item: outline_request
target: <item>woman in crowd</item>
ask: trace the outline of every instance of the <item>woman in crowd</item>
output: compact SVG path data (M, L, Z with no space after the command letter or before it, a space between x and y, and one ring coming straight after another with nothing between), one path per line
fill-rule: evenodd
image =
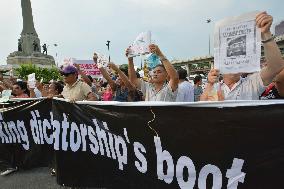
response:
M27 87L27 83L22 81L17 81L19 82L14 83L12 89L12 98L29 98L29 91Z
M57 82L53 82L51 83L50 83L48 91L48 97L56 97L60 95L62 93L63 89L63 85L61 83Z
M112 101L113 97L112 90L109 84L108 84L106 88L101 97L102 101Z
M203 92L202 85L202 77L199 75L197 75L194 79L194 100L195 102L200 101L200 96L201 96Z
M126 75L128 73L125 73L121 70L113 63L109 63L108 66L114 71L118 73L118 76L115 82L113 79L105 68L101 67L99 68L104 78L106 79L112 90L113 98L112 100L114 101L125 102L130 102L135 101L135 94L137 93L136 90L135 86L131 83ZM94 55L93 59L96 64L97 62L97 56L95 52Z

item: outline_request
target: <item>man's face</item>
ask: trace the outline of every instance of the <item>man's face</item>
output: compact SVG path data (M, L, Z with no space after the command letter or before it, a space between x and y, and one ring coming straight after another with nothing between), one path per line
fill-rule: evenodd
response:
M274 83L275 81L275 86L278 92L281 97L284 97L284 69L283 71L279 73L276 77Z
M202 84L202 78L201 80L197 82L197 85L201 86Z
M158 83L165 82L167 78L167 74L166 70L162 67L159 66L157 67L153 70L153 75L152 79L154 83Z
M235 82L235 83L239 81L242 74L240 73L236 74L224 74L223 76L224 80L230 81L231 82Z
M71 73L67 74L62 74L64 82L64 83L69 84L70 84L74 83L77 79L77 74L75 73Z
M55 95L55 86L52 82L49 86L49 88L48 93L54 95Z
M111 88L109 84L108 84L106 88L107 91L111 91Z

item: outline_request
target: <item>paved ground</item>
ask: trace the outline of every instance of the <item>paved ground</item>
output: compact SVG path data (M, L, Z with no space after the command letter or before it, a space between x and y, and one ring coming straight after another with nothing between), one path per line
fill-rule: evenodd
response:
M73 189L69 187L66 187L58 185L56 181L56 177L50 175L50 169L47 167L43 167L39 168L34 168L34 169L18 171L6 176L0 176L0 189ZM0 160L0 172L1 172L6 169L7 164ZM101 188L74 188L74 189L99 189Z
M64 189L67 187L64 187L57 185L56 181L56 177L54 177L50 176L49 168L37 168L32 170L24 171L19 171L10 175L6 176L0 176L0 188L3 189Z
M19 171L7 176L0 176L0 189L107 189L105 188L75 188L65 187L61 186L56 183L56 177L50 175L50 171L48 167L45 167L41 168L36 168L31 170L25 171Z

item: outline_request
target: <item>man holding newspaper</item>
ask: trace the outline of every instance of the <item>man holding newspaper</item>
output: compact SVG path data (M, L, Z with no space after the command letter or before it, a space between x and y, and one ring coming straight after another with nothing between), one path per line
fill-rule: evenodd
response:
M204 92L201 97L201 101L231 100L259 100L259 96L272 81L277 74L279 74L284 67L284 60L282 59L280 51L278 47L270 30L273 21L273 17L264 12L257 14L255 19L256 27L260 29L261 33L261 37L264 49L264 53L267 64L267 66L261 69L260 72L257 72L250 74L245 78L241 77L242 73L227 73L223 74L223 81L218 84L217 83L220 74L220 70L216 69L211 70L208 75L208 83ZM231 53L228 54L231 56Z

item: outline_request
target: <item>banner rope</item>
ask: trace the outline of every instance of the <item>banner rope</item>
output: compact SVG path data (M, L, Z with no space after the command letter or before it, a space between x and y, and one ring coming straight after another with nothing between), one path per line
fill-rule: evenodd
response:
M152 107L150 107L150 111L153 115L153 119L149 121L148 120L148 124L147 122L149 128L155 133L158 138L159 136L155 129L154 129L149 125L154 122L156 118L156 116L152 109Z

